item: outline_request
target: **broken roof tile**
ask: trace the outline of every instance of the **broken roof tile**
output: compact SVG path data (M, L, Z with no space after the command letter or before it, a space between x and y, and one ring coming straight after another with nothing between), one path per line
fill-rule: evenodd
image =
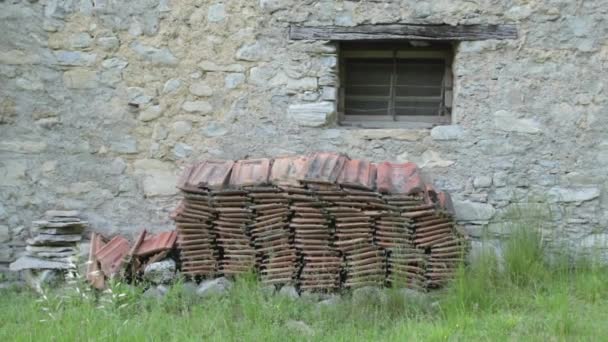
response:
M376 177L377 191L382 193L401 194L414 194L423 192L425 188L416 164L410 162L406 163L396 163L384 162L377 165L377 175Z
M187 185L202 187L213 189L221 189L226 185L231 171L234 164L234 162L230 160L208 160L198 164L192 171L188 178Z
M91 234L89 256L86 278L89 283L95 288L100 290L105 288L105 282L104 275L102 274L96 254L104 245L101 235L93 232Z
M181 189L182 188L186 187L190 184L188 184L190 176L196 167L205 162L199 162L201 163L191 165L185 168L182 173L178 179L177 187Z
M176 241L177 237L177 231L167 231L149 237L144 240L143 241L135 252L135 255L140 256L145 256L172 249Z
M349 159L345 155L337 153L327 152L312 153L308 158L301 180L305 182L327 184L335 184L340 173L345 163Z
M361 188L368 190L373 190L376 176L376 166L371 162L364 160L347 160L337 180L340 185Z
M276 185L287 185L296 186L300 185L299 181L307 163L307 158L304 156L285 156L281 157L275 158L271 168L270 177L270 182Z
M266 185L268 182L270 170L271 160L266 158L260 159L239 160L235 163L232 169L230 180L230 185L234 187L238 187L258 185Z
M125 257L129 251L129 244L128 240L121 236L116 236L105 245L103 246L97 251L96 256L100 264L101 269L106 276L111 277L119 271L123 263Z

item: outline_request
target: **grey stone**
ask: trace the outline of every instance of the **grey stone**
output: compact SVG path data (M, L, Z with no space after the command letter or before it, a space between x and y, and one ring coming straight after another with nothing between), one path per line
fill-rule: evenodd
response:
M503 110L501 110L494 113L494 125L496 129L504 131L535 134L541 132L541 128L540 124L535 121L531 119L523 119L517 118L513 113Z
M417 290L406 288L401 288L403 289L399 289L399 292L408 302L421 303L425 302L428 298L428 295L425 293Z
M163 285L157 285L159 286L155 286L151 287L142 294L146 298L154 299L159 300L165 297L165 295L169 292L169 288Z
M302 126L315 127L320 127L328 124L335 113L335 105L331 102L319 102L321 103L299 104L290 105L288 111L288 116L297 123Z
M208 138L212 138L222 136L227 134L228 133L228 129L223 125L216 122L209 122L206 126L201 129L202 134Z
M317 305L321 307L327 307L334 306L338 305L341 301L341 297L338 295L332 295L328 298L324 299L319 302L318 303Z
M190 93L197 96L208 97L212 95L213 95L213 89L205 83L203 82L199 82L191 85L189 88Z
M115 58L110 58L103 61L102 63L102 67L109 69L117 69L121 70L127 67L128 63L129 62L125 60L120 58L114 57Z
M566 202L564 203L573 202L580 203L593 200L600 196L600 190L597 188L576 188L554 187L549 190L548 193L549 199L553 202Z
M479 177L475 177L473 181L473 184L475 188L487 188L491 186L492 184L492 177L488 176L477 176Z
M28 286L35 291L42 294L43 289L49 287L53 286L63 279L62 275L58 271L53 269L35 270L31 269L27 269L24 273L24 278Z
M417 141L423 138L428 135L428 133L420 130L408 129L359 129L350 133L358 139L375 140L390 139L394 140L407 141Z
M79 234L76 235L74 234L56 235L48 234L39 234L32 238L27 240L27 244L37 246L44 245L54 245L58 244L60 245L73 242L77 242L82 240L82 236Z
M213 108L209 102L205 101L187 101L182 104L182 109L187 112L203 114L210 114L213 109Z
M72 218L77 218L80 216L80 212L77 210L47 210L44 214L45 217L50 218L62 217L65 218L65 217Z
M145 90L143 88L137 87L128 87L127 89L127 93L128 103L133 104L139 105L143 105L148 103L152 100L151 96L145 94Z
M122 174L126 170L127 166L126 162L121 158L119 157L113 160L111 164L110 163L109 173L114 175L118 175Z
M183 143L176 143L173 149L173 152L174 156L181 159L181 158L185 158L191 155L193 151L193 147Z
M352 294L352 298L353 302L357 305L363 303L373 302L374 303L386 303L388 299L387 295L381 288L372 286L365 286L353 290Z
M144 270L143 278L147 281L154 284L166 284L171 282L175 278L176 266L176 262L172 259L168 258L158 262L152 263L146 266Z
M168 94L170 94L176 92L181 86L181 81L178 79L171 79L166 82L165 83L163 87L163 93Z
M231 72L240 73L245 71L245 67L239 64L219 65L214 62L210 61L203 61L198 64L198 65L203 71L220 72Z
M130 154L134 154L138 152L137 145L137 141L134 139L129 137L125 137L124 140L117 141L113 141L110 145L110 149L115 152L120 153Z
M119 48L120 44L119 38L112 36L108 37L98 37L97 40L97 44L102 50L109 51L113 51Z
M336 101L338 100L338 96L337 89L334 87L329 87L325 86L327 87L323 87L321 96L322 100L332 101Z
M138 41L136 41L129 45L133 51L145 60L155 64L166 65L175 65L178 63L178 59L173 55L169 49L165 48L158 48L150 46L144 45Z
M288 1L278 0L259 0L259 5L261 8L267 12L271 13L276 11L279 10L287 8L290 5Z
M299 335L306 337L311 337L315 335L315 332L309 325L302 321L290 320L288 320L285 324L285 328L290 331Z
M431 131L431 137L435 140L441 141L446 140L457 140L463 137L464 132L461 126L457 125L446 125L444 126L438 126L434 127Z
M148 122L156 119L162 116L162 111L161 106L157 105L155 106L151 106L141 111L138 117L139 120L144 122Z
M75 69L64 72L63 76L63 80L64 84L67 88L74 89L92 89L97 87L98 79L97 73L95 71L86 69Z
M317 78L313 77L303 77L305 78L295 79L288 79L287 84L287 89L292 91L296 91L315 90L318 88L318 82Z
M224 20L226 16L225 9L225 5L221 3L217 4L216 4L209 6L207 18L209 22L219 22Z
M72 269L75 267L73 263L67 261L47 260L39 258L35 258L30 256L22 256L14 262L9 265L11 271L18 271L30 269Z
M11 238L10 230L8 226L4 225L0 225L0 243L9 241Z
M54 53L58 64L68 66L90 66L94 65L97 58L97 54L75 51L58 51Z
M492 205L484 203L478 203L469 201L453 200L454 207L456 214L457 219L463 221L486 221L491 219L494 215L496 211Z
M236 53L236 59L238 60L249 61L254 62L262 60L264 58L267 47L263 46L258 40L254 44L244 45L239 48Z
M218 278L211 280L203 281L199 286L197 290L197 295L201 297L207 297L226 294L232 287L232 282L224 277L220 277L222 278Z
M172 163L165 163L158 160L150 159L144 159L138 160L134 163L135 170L135 174L143 176L142 182L144 193L147 197L166 196L170 196L176 194L177 192L175 185L177 181L177 177L173 171L174 167Z
M299 298L299 295L295 287L289 285L285 285L278 291L278 295L289 299L295 299Z
M225 87L228 89L233 89L244 83L246 78L245 74L241 73L231 73L225 76Z
M181 137L189 133L192 129L192 122L188 121L177 121L173 123L172 128L172 132L175 136L180 137Z
M29 245L25 247L27 252L36 253L65 253L63 252L77 253L77 251L76 247L72 246L33 246Z

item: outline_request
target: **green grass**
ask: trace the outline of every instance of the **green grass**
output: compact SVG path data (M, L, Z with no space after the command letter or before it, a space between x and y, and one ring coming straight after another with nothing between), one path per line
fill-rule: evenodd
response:
M303 340L358 341L442 341L446 340L463 341L479 340L494 341L556 341L599 340L608 335L608 270L588 260L572 262L571 258L553 258L548 262L540 236L533 232L520 229L515 231L505 245L501 262L492 254L487 254L472 265L460 269L455 280L448 288L420 299L402 297L398 290L387 289L387 300L378 303L371 298L355 301L345 298L336 306L321 307L312 300L302 299L297 301L266 295L251 276L239 278L228 296L204 299L187 296L178 283L162 301L141 298L141 290L114 284L112 293L96 294L79 287L80 293L72 289L62 295L54 293L42 298L27 292L0 292L0 341L32 341L49 340L68 341L99 340L122 341L280 341ZM302 320L315 331L313 336L284 328L288 320Z

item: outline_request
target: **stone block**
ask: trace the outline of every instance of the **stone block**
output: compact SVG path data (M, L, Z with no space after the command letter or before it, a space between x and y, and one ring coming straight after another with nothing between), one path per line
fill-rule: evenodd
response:
M288 111L288 116L297 123L302 126L313 127L320 127L328 124L332 119L335 112L335 104L332 102L319 102L321 103L299 104L290 105Z
M12 152L16 153L25 154L33 154L40 153L46 150L47 146L46 142L38 141L30 141L23 139L18 140L10 141L0 141L0 151Z
M531 119L527 119L517 118L513 113L503 110L501 110L494 113L494 124L495 128L499 130L512 132L523 133L535 134L541 132L541 127L539 123Z
M457 220L464 221L487 221L491 219L495 214L496 210L492 205L484 203L478 203L469 201L455 200L453 202Z
M0 162L0 186L18 186L26 180L26 176L27 166L26 162L21 160L4 160Z
M174 65L178 64L178 60L172 53L168 48L158 48L150 46L144 45L138 41L134 41L130 46L131 50L141 57L141 58L154 64L165 65Z
M478 176L480 177L475 177L473 181L473 184L475 188L487 188L491 186L492 184L492 177L488 176Z
M442 126L437 126L431 129L431 137L435 140L439 141L450 140L457 140L463 137L464 132L461 126L457 125L446 125Z
M217 4L216 4L209 6L209 8L207 16L208 21L213 23L222 21L226 18L225 5L221 3Z
M63 80L64 84L67 88L74 89L92 89L97 87L98 79L97 73L95 71L84 69L75 69L64 72L63 76Z
M173 149L173 153L176 158L180 159L185 158L191 155L193 151L193 147L183 143L176 143Z
M145 122L151 121L156 119L162 115L162 110L160 106L156 105L157 106L151 106L147 108L140 112L138 119Z
M422 130L404 129L359 129L357 130L353 130L351 134L355 137L360 139L371 140L380 140L389 139L403 141L417 141L423 138L428 135L428 132Z
M219 65L211 61L203 61L198 64L198 65L203 71L222 72L243 72L245 71L245 67L239 64Z
M0 243L4 242L8 242L11 238L10 231L9 227L6 225L0 225Z
M233 89L244 83L246 78L245 74L241 73L231 73L225 76L225 88L229 89Z
M181 81L178 79L171 79L166 82L165 83L163 87L163 93L167 94L176 92L181 86Z
M189 88L189 92L194 95L204 97L208 97L212 95L213 95L213 89L204 82L199 82L192 84Z
M570 202L580 203L596 199L600 196L600 188L575 188L555 187L548 190L548 195L551 202L555 203L559 202L566 203L572 203Z
M182 108L186 112L203 114L208 114L212 112L213 108L209 102L205 101L187 101L183 103Z
M58 64L66 66L91 66L95 64L97 58L97 54L77 51L58 51L54 53Z

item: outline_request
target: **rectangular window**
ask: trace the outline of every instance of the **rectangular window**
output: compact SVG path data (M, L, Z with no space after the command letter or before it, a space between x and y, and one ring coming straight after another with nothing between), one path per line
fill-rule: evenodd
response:
M390 43L363 43L349 42L341 44L340 83L340 99L339 108L341 124L372 127L394 127L396 123L400 125L426 127L450 122L452 103L452 49L450 44L427 44L423 47L414 47L407 43L400 44Z

